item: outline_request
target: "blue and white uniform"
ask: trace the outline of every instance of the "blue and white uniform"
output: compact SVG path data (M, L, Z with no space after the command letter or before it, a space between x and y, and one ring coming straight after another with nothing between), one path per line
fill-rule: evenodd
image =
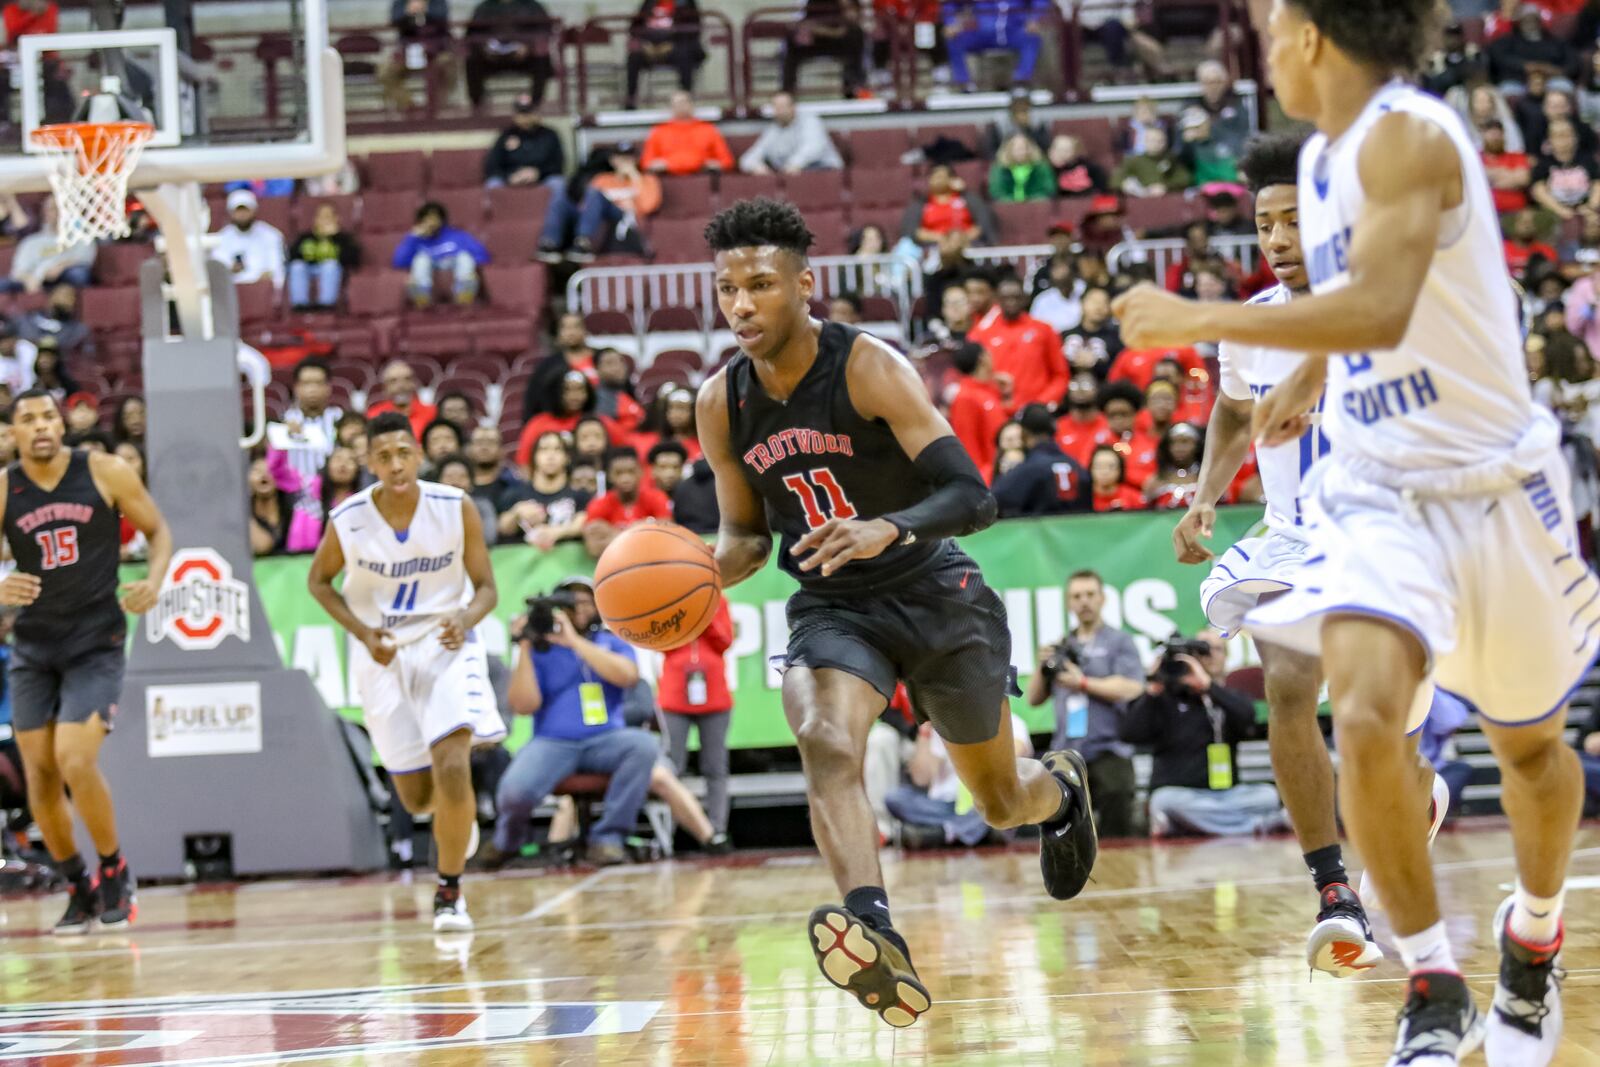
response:
M351 642L351 674L360 695L365 722L377 752L391 773L411 773L431 767L430 746L464 727L472 729L474 744L499 741L507 735L489 683L484 645L475 629L457 651L446 650L437 638L441 624L471 601L472 590L464 562L463 492L455 488L420 481L420 499L408 530L396 531L382 517L372 499L380 485L371 486L343 502L329 517L346 562L342 593L353 614L365 624L393 632L398 646L395 658L386 666L377 665L361 642Z
M1327 453L1330 445L1322 432L1320 406L1308 431L1296 441L1257 449L1257 464L1267 506L1265 535L1242 539L1219 557L1201 588L1201 602L1209 622L1228 637L1240 631L1246 614L1265 595L1293 588L1306 550L1306 534L1300 500L1302 482L1316 460ZM1219 386L1223 396L1236 400L1259 400L1284 381L1305 359L1298 353L1226 342L1219 347ZM1292 297L1288 288L1280 284L1256 295L1246 303L1253 306L1284 304Z
M1256 638L1316 653L1325 615L1351 613L1387 619L1413 633L1425 648L1435 683L1467 700L1494 722L1535 722L1561 709L1600 648L1600 583L1578 554L1568 475L1554 418L1532 401L1524 367L1516 303L1507 273L1491 192L1476 149L1456 113L1436 98L1396 81L1376 94L1356 121L1336 142L1316 134L1302 150L1299 195L1300 232L1314 292L1330 292L1348 284L1351 236L1366 214L1358 155L1373 126L1391 111L1414 115L1443 129L1459 153L1464 193L1462 205L1447 213L1423 289L1402 343L1393 350L1343 354L1331 360L1323 423L1334 448L1309 476L1301 502L1310 549L1292 591L1249 612L1245 624Z

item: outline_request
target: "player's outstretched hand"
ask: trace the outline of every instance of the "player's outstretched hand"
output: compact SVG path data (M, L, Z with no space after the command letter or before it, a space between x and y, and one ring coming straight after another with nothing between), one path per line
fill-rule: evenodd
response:
M160 590L155 582L147 578L127 583L121 587L120 605L125 612L136 614L144 614L156 605Z
M36 576L18 571L13 571L0 582L0 605L9 606L26 606L32 604L38 597L41 587L40 579Z
M462 647L466 638L466 631L462 614L458 613L443 621L440 626L439 641L446 650L455 651Z
M823 576L830 576L846 563L858 559L870 559L879 555L900 538L899 529L887 520L831 519L807 534L792 548L792 554L798 556L813 553L800 564L801 571L809 572L819 570Z
M1120 324L1120 336L1125 348L1156 348L1165 346L1186 345L1206 339L1197 320L1203 307L1197 302L1180 297L1152 284L1146 283L1132 288L1113 302L1113 314Z
M1215 506L1194 503L1180 520L1173 531L1173 545L1178 562L1185 564L1198 564L1214 559L1214 554L1201 542L1212 537L1214 532Z
M362 637L362 641L374 661L381 666L388 666L396 656L398 646L393 633L385 629L369 629Z

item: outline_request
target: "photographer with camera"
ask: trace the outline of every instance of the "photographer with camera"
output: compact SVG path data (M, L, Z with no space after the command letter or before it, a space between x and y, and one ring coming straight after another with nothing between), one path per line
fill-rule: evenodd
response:
M1131 747L1119 739L1124 705L1145 691L1142 662L1131 634L1103 625L1104 582L1094 570L1081 570L1069 576L1066 589L1068 606L1077 626L1063 642L1040 649L1039 666L1030 681L1025 696L1032 707L1053 699L1056 725L1050 749L1075 748L1087 764L1099 835L1103 837L1128 836L1132 831L1135 782Z
M1235 749L1238 742L1262 736L1251 697L1216 681L1225 668L1226 650L1221 635L1208 629L1191 641L1175 636L1163 650L1151 672L1144 695L1131 703L1122 719L1122 740L1150 748L1153 756L1149 803L1151 836L1195 834L1223 836L1289 828L1276 788L1267 783L1236 785Z
M566 579L547 596L529 599L527 616L514 622L513 635L522 652L513 670L508 699L516 715L534 715L534 736L515 756L500 781L496 799L499 812L493 842L494 853L483 858L491 866L516 854L530 839L532 813L558 783L576 772L610 775L602 818L591 828L588 859L601 866L625 862L624 837L633 830L648 793L659 744L649 731L625 726L622 701L627 690L640 680L633 648L601 627L590 578L576 576Z

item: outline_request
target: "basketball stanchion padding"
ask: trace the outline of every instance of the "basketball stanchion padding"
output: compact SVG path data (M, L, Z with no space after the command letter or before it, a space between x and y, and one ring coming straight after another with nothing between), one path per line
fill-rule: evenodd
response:
M672 523L641 523L622 530L601 555L594 574L596 606L609 629L630 644L655 651L667 651L691 643L709 626L721 595L720 572L710 547L688 530Z
M127 120L98 123L78 122L43 125L31 131L30 140L50 162L48 179L58 207L58 238L66 245L129 235L126 205L128 180L155 129L151 123Z

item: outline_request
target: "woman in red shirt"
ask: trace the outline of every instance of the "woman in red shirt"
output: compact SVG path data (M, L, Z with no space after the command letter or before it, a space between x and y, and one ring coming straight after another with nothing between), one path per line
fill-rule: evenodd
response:
M695 424L695 393L688 388L668 385L659 393L644 424L644 430L633 436L632 444L641 457L648 456L650 449L662 441L675 441L683 445L688 453L688 462L692 464L702 457Z
M1176 423L1170 427L1162 437L1157 449L1157 470L1144 485L1144 495L1153 509L1186 508L1192 501L1198 484L1204 438L1201 429L1187 423Z
M733 626L727 601L720 596L710 625L694 642L666 653L659 678L658 701L664 713L672 760L680 776L686 773L688 758L688 738L691 727L697 730L700 746L699 769L706 782L706 811L716 832L706 850L719 853L729 849L727 834L729 763L727 737L733 703L727 682L725 654L733 642Z
M587 376L579 371L569 371L561 378L556 403L551 411L532 416L525 425L520 435L515 455L518 468L525 468L531 460L534 445L542 434L552 432L572 434L580 423L594 411L596 400L595 388ZM608 437L615 441L619 435L614 423L602 416L591 416L598 418L606 427Z
M1138 490L1124 483L1124 465L1122 456L1116 449L1108 445L1103 445L1096 448L1092 454L1089 469L1093 494L1093 507L1096 512L1127 510L1142 510L1145 506L1144 498Z

